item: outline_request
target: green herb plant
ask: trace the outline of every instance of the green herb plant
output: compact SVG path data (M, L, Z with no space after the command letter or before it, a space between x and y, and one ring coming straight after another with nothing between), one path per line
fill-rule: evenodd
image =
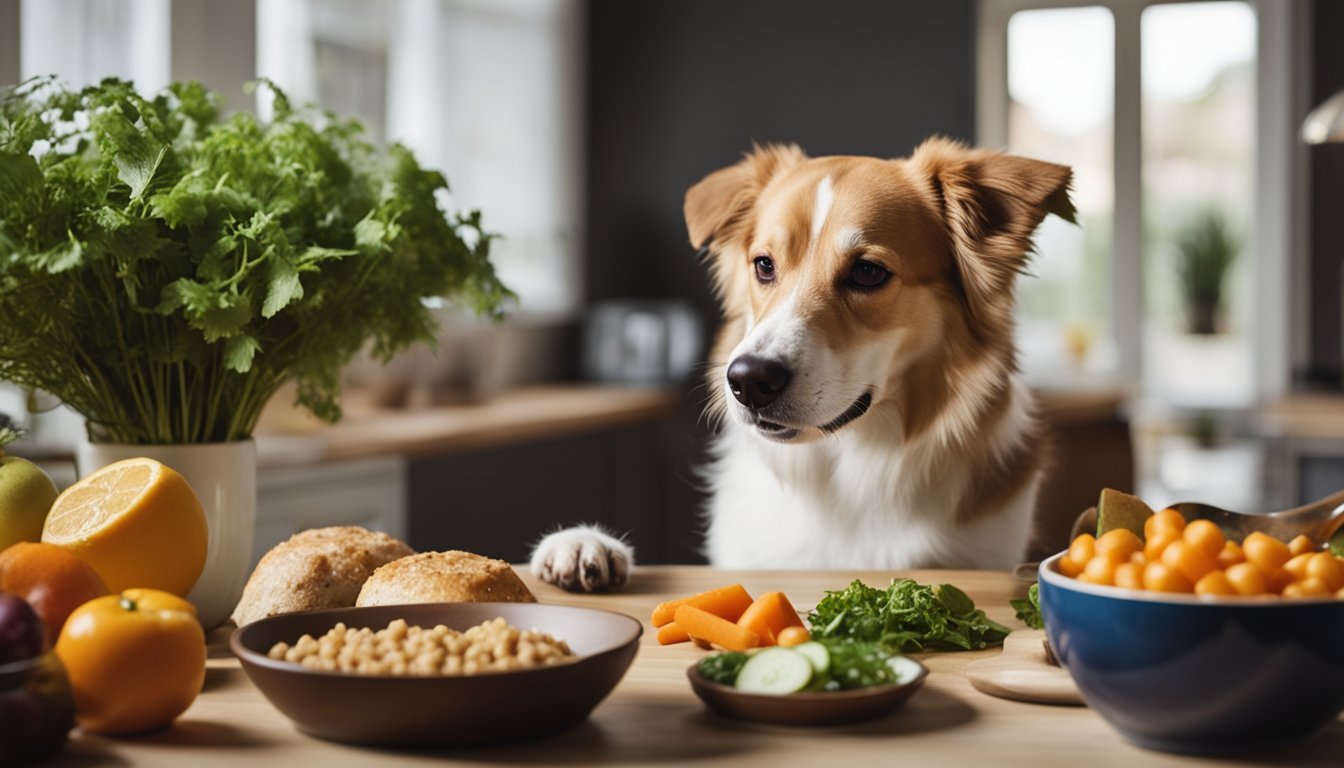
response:
M422 168L409 150L396 144L380 152L362 139L359 124L294 106L273 84L275 118L265 124L247 112L221 119L217 98L196 83L177 83L149 99L138 95L131 83L112 79L75 92L43 77L0 92L0 379L51 392L83 415L92 440L139 444L231 441L250 436L265 403L286 381L296 381L298 403L326 422L339 418L339 374L344 364L365 346L384 361L413 342L433 340L436 323L424 300L444 296L478 313L497 315L509 295L488 259L491 235L482 230L479 212L446 215L438 199L447 186L443 174Z
M842 591L828 591L808 617L813 638L843 638L878 643L893 653L929 650L974 650L1000 644L1010 632L1008 628L989 619L961 589L949 584L933 586L920 584L912 579L894 579L886 589L871 587L856 579Z
M1239 238L1222 212L1216 208L1208 208L1192 216L1176 234L1174 246L1175 268L1186 304L1188 329L1194 334L1211 334L1217 332L1217 316L1223 303L1224 284L1226 277L1237 257L1240 246Z

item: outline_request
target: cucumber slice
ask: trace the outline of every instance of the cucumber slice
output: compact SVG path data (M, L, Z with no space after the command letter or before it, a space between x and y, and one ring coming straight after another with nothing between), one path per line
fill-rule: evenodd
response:
M824 675L830 670L830 653L823 644L815 641L809 641L792 647L793 651L806 657L812 665L815 674L819 676Z
M774 647L762 650L752 655L743 666L738 675L735 687L743 692L781 695L797 692L807 687L813 676L812 664L807 657L789 648Z
M894 682L898 684L904 684L909 682L916 678L920 672L920 667L916 662L901 656L894 656L888 660L888 664L893 670L895 677Z

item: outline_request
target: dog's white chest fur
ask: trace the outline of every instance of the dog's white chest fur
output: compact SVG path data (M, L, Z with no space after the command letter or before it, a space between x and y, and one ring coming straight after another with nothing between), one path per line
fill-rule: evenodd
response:
M948 461L952 457L927 444L902 445L899 429L873 415L826 440L800 445L778 445L729 420L714 446L716 457L708 472L713 494L708 510L707 555L713 565L726 568L901 569L924 567L1010 568L1020 562L1026 548L1038 482L1029 482L1015 498L1001 500L995 513L965 523L956 520L956 510L973 468Z

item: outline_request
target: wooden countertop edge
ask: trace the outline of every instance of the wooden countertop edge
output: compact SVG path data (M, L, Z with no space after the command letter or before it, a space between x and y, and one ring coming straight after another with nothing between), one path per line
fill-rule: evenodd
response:
M637 424L668 416L676 411L681 394L670 390L617 387L572 386L524 389L503 393L478 404L400 411L384 411L355 414L319 433L329 441L322 460L328 462L391 454L417 456L493 448Z

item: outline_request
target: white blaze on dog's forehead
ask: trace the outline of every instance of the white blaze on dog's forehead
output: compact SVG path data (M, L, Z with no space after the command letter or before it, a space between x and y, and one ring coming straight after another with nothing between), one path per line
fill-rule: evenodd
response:
M834 193L832 178L828 175L819 182L816 192L813 215L811 223L811 235L814 240L819 236L834 200Z

